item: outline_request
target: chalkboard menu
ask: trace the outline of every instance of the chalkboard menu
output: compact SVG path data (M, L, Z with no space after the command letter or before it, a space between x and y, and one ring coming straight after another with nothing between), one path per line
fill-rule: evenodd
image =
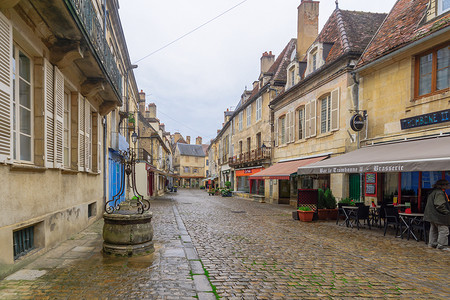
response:
M365 191L366 195L372 195L376 194L376 185L374 184L366 184L366 189Z
M376 173L366 173L366 183L368 184L372 183L376 183Z
M366 173L365 176L365 195L368 196L376 196L377 194L377 174L375 173Z

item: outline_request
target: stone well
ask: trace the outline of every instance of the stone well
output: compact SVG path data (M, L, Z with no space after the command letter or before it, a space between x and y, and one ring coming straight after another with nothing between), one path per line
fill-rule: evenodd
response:
M149 254L154 252L153 237L153 229L151 221L152 217L152 212L148 211L141 214L137 214L131 211L121 211L119 210L112 214L103 213L104 220L103 235L103 252L107 254L112 254L124 256L131 256L141 254Z

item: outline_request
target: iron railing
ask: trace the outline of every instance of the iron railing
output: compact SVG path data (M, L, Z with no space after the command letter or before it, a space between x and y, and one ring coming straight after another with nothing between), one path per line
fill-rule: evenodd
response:
M137 161L144 161L152 165L153 165L153 158L151 154L143 148L138 148L137 150L138 154L137 157Z
M103 29L97 17L97 13L91 0L65 0L70 10L76 14L74 16L81 29L85 34L87 36L96 56L101 64L115 91L119 98L122 99L122 77L110 48L105 38L104 27Z
M271 157L271 148L258 148L260 149L255 149L251 151L239 154L235 156L229 158L228 162L230 166L234 166L245 163L249 163L272 158Z

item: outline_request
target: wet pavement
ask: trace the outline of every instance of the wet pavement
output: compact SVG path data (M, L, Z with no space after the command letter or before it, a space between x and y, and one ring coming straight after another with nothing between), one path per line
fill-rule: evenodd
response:
M383 236L383 230L376 228L359 230L335 225L332 221L301 222L292 220L293 207L254 202L246 199L211 196L201 190L180 190L152 202L155 254L131 258L106 256L101 253L101 240L102 220L42 256L31 264L0 282L0 299L214 299L218 296L222 299L404 299L450 299L450 252L427 248L424 242L395 238L393 229Z

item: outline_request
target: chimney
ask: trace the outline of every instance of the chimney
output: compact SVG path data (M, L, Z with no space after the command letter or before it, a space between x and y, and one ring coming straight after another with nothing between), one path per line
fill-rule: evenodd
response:
M160 130L161 128L162 132L165 132L165 124L163 123L160 124Z
M261 74L267 73L270 68L273 64L275 60L275 55L272 54L272 51L268 52L264 52L262 55L261 60Z
M175 132L173 136L174 141L173 142L173 143L177 143L181 138L182 137L180 133L179 132Z
M190 136L186 136L186 143L189 144L190 144Z
M298 8L298 24L297 47L297 54L300 60L304 57L308 49L316 39L318 35L318 27L319 5L319 1L303 0Z
M196 138L196 145L202 145L202 136L201 138L200 136Z
M146 117L151 118L156 118L156 104L154 103L150 103L148 106L148 115L146 112Z
M145 104L146 100L145 98L145 94L142 89L141 92L139 94L139 112L143 114L145 113Z

